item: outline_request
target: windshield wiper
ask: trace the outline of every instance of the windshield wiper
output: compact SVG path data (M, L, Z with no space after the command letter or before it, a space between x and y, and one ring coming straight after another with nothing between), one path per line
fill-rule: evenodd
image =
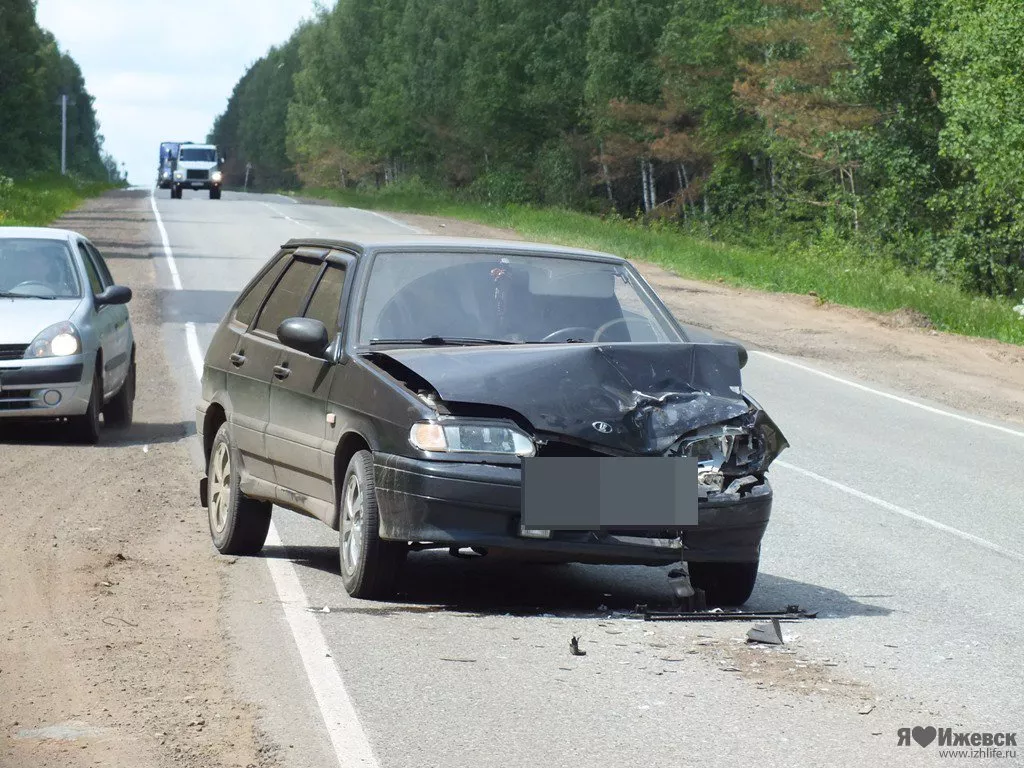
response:
M500 345L520 344L524 342L510 340L473 337L445 337L437 335L433 335L417 339L373 339L368 343L372 346L378 345L397 344L437 345L438 346L487 345L491 344Z
M57 296L45 296L30 294L13 293L6 291L0 291L0 298L19 298L32 299L55 300Z

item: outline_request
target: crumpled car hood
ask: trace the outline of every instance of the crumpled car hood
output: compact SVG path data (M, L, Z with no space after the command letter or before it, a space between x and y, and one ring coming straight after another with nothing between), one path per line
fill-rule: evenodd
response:
M445 402L498 406L515 411L529 421L538 435L562 435L594 445L641 455L662 453L687 432L741 416L752 409L742 395L738 349L731 344L703 343L654 343L650 344L476 346L379 350L374 353L398 362L429 383Z

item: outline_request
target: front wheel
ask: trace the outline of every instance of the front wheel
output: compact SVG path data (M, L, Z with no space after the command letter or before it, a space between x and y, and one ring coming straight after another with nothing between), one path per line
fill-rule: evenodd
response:
M104 422L110 427L120 429L127 429L132 425L136 383L136 365L133 357L129 371L119 391L107 404L103 409Z
M757 578L759 563L755 562L688 562L690 579L693 586L705 591L708 605L737 606L744 604L751 595Z
M353 597L365 599L381 599L390 596L393 592L408 551L407 543L382 540L379 535L379 512L373 474L373 458L369 451L364 450L356 453L350 461L341 487L339 517L340 570L345 590Z
M101 427L100 422L100 416L102 409L103 392L102 381L98 368L93 375L92 385L89 403L85 414L70 418L73 435L79 441L88 445L96 445L99 441Z
M215 436L207 468L208 486L207 506L211 536L214 545L220 553L232 555L254 555L261 550L267 537L271 521L272 503L249 498L240 491L240 466L239 453L231 436L229 425L225 421Z
M221 190L218 188L211 188L209 192L209 198L212 200L219 200L221 197Z

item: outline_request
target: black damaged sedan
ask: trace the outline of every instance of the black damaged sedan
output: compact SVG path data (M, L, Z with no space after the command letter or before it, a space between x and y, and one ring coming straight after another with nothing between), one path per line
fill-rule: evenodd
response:
M737 344L691 339L630 263L612 255L546 245L471 239L397 236L377 239L289 241L255 276L220 323L207 352L197 422L208 466L199 488L215 546L224 554L254 554L263 547L274 505L316 518L339 531L340 567L345 589L356 598L384 598L393 592L410 549L438 548L549 561L660 565L687 561L692 582L715 604L745 603L756 581L761 540L771 513L772 492L764 473L787 441L757 403L742 390L740 371L747 354ZM543 514L527 508L526 499L547 503Z

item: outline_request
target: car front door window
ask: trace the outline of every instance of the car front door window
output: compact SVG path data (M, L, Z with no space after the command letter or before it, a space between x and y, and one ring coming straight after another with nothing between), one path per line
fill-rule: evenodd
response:
M258 317L255 329L276 338L277 330L282 321L290 317L301 316L311 287L321 267L317 262L294 259L271 293Z

